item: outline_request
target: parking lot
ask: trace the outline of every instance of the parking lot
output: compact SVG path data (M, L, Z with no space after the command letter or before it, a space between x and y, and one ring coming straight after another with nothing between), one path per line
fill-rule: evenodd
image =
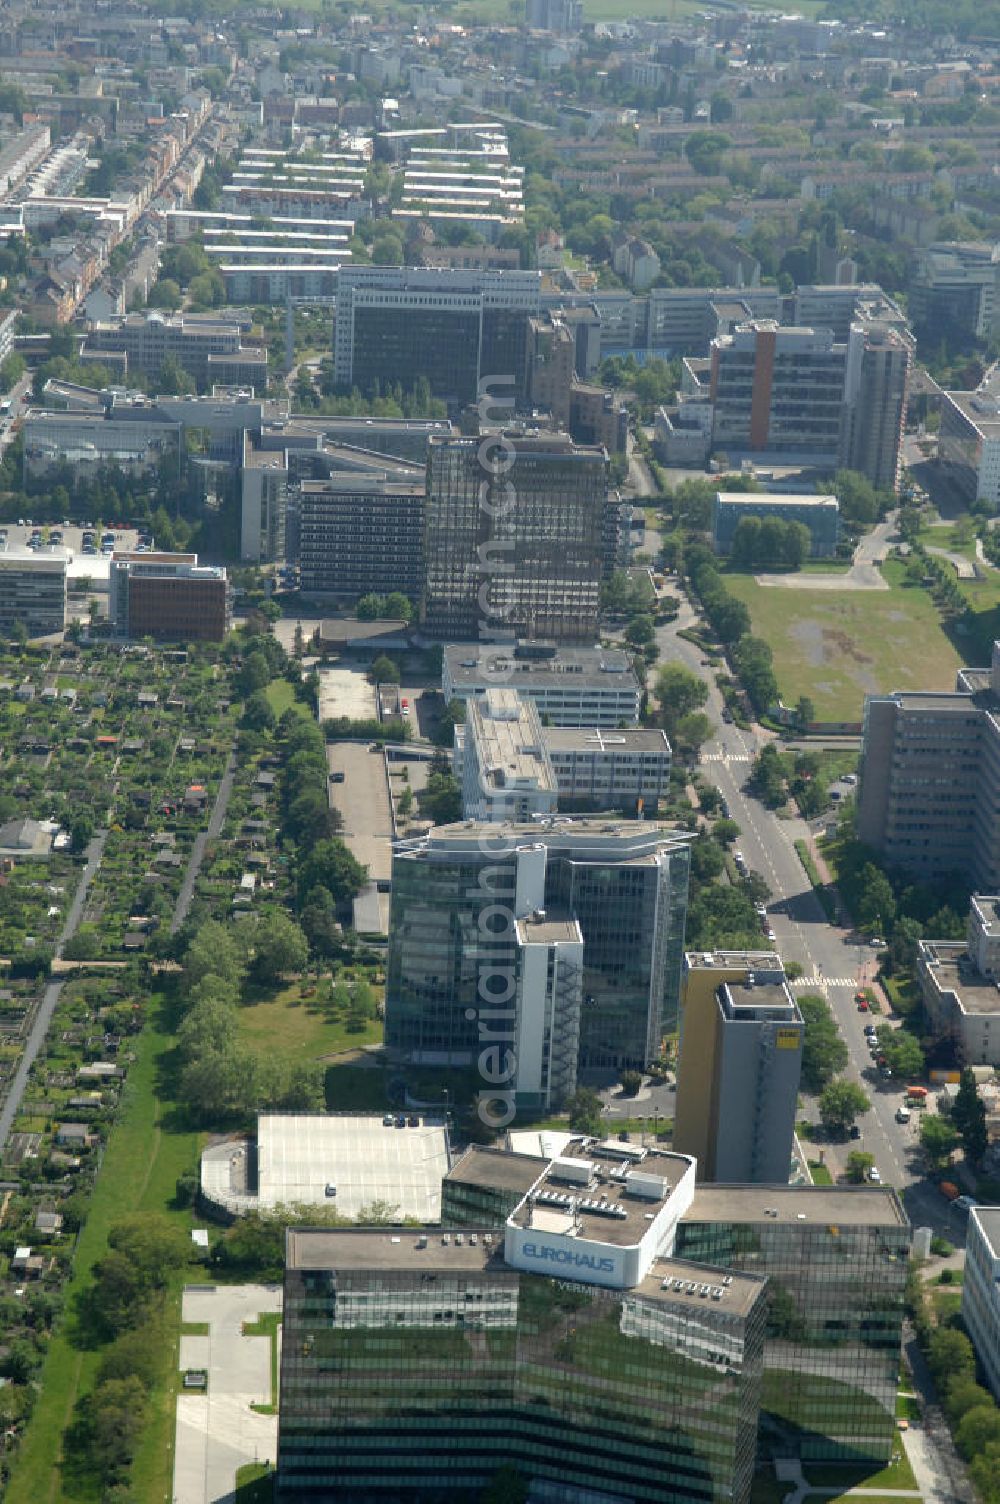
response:
M184 1290L182 1316L185 1327L207 1326L207 1333L181 1332L180 1370L205 1370L208 1387L203 1391L180 1393L177 1400L175 1462L173 1498L176 1504L214 1504L234 1497L236 1470L247 1463L277 1460L277 1416L252 1410L251 1404L277 1407L277 1394L272 1393L272 1343L270 1335L244 1335L243 1326L255 1324L261 1314L280 1311L282 1291L276 1286L251 1285L227 1287L195 1287Z
M42 524L25 517L23 522L6 523L0 524L0 534L6 531L8 548L26 547L36 527L40 534L43 546L47 543L55 543L69 549L77 560L92 560L101 556L101 538L103 533L114 532L114 549L121 551L134 550L139 545L139 533L135 528L115 529L104 526L91 528L95 535L95 554L84 554L83 533L89 530L78 524L51 523Z

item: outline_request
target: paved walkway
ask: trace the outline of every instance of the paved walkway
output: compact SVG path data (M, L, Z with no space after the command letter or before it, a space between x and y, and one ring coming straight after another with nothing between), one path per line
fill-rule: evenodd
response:
M5 1145L25 1091L30 1071L48 1031L63 986L63 982L49 982L45 989L9 1090L0 1111L0 1149ZM82 917L89 888L99 868L108 834L106 830L98 833L87 847L85 865L55 948L56 959L61 958L64 947L75 934Z
M271 1345L269 1336L243 1336L243 1322L255 1322L261 1313L281 1310L281 1292L278 1286L250 1285L188 1288L183 1293L182 1316L183 1322L208 1324L208 1335L181 1335L180 1370L205 1369L208 1373L207 1392L180 1393L177 1401L173 1504L219 1504L234 1497L236 1471L246 1463L277 1461L277 1415L262 1415L251 1409L251 1403L277 1404L277 1396L271 1393Z
M207 827L195 837L188 864L175 907L170 929L172 935L177 933L187 916L194 894L195 883L204 858L207 842L218 837L221 833L232 790L236 767L236 755L234 750L230 755L223 773Z

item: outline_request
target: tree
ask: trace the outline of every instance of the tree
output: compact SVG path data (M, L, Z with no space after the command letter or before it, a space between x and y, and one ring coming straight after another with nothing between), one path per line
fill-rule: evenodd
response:
M385 654L380 654L372 663L367 675L373 684L385 683L398 685L401 680L401 673L398 665Z
M184 982L189 992L208 975L215 975L233 982L239 989L246 970L246 959L233 929L218 922L205 921L192 938L184 955Z
M961 1073L959 1089L952 1107L951 1119L961 1138L966 1155L974 1164L983 1158L988 1144L985 1105L979 1095L977 1084L972 1070L967 1067Z
M301 912L300 921L312 951L322 958L330 958L340 952L342 933L336 918L336 911L331 893L323 886L317 885L310 892Z
M856 917L861 927L873 931L891 927L896 913L896 902L889 879L874 863L868 862L860 873L860 890L855 907Z
M170 278L160 277L151 289L147 301L149 307L163 309L173 312L180 308L182 301L182 295L180 287L174 279Z
M621 1073L621 1085L623 1095L635 1097L641 1088L643 1079L641 1071L636 1070L626 1070Z
M849 1152L847 1159L847 1178L852 1183L859 1184L867 1181L869 1173L874 1164L874 1155L865 1151L856 1150Z
M983 1405L993 1404L990 1393L972 1379L959 1378L950 1382L944 1406L949 1423L954 1430L964 1414L973 1409Z
M651 616L642 614L633 618L629 623L626 629L625 636L630 645L637 647L643 647L653 641L655 636L655 627Z
M271 669L266 655L260 649L249 653L237 675L236 684L241 695L248 697L260 690L265 689L271 678Z
M946 1395L952 1383L975 1379L975 1356L971 1342L965 1334L952 1328L940 1328L932 1334L927 1347L927 1360L937 1389L942 1396Z
M273 730L276 724L275 714L265 690L259 690L254 692L246 703L242 719L243 726L250 730L263 732Z
M870 1110L871 1104L863 1090L855 1082L842 1078L830 1080L819 1097L819 1109L822 1122L830 1133L846 1133L860 1114Z
M348 902L364 889L368 874L368 869L357 861L341 839L331 838L316 843L299 865L297 876L297 890L300 904L304 904L315 887L321 886L329 892L335 905L339 906Z
M1000 1408L992 1400L987 1404L968 1410L959 1423L955 1435L957 1449L966 1461L985 1453L989 1446L1000 1447Z
M920 1128L920 1141L933 1167L939 1168L947 1164L953 1151L959 1142L958 1132L948 1120L937 1114L929 1113L922 1118Z
M807 994L799 998L799 1007L805 1024L801 1077L803 1088L818 1095L848 1063L848 1052L826 1000L820 996Z
M601 1132L601 1119L603 1104L597 1092L590 1088L579 1087L568 1105L570 1127L575 1131L597 1137Z
M662 709L664 724L671 730L684 717L701 708L708 698L708 686L699 677L679 663L669 663L658 672L655 684L655 692Z
M385 603L383 596L373 593L368 593L359 599L356 609L357 619L361 621L372 621L380 618L384 615Z
M253 970L255 978L263 984L274 984L283 974L303 971L308 964L309 944L302 927L282 911L275 911L258 923L252 937L254 955Z
M674 729L675 746L683 753L693 754L713 735L714 727L710 719L704 712L698 711L682 717L677 723Z
M895 1029L888 1025L879 1025L876 1036L881 1054L885 1056L885 1062L894 1073L904 1079L919 1077L924 1073L925 1063L923 1052L917 1039L907 1030L903 1028Z
M461 790L455 777L450 769L446 771L434 771L429 774L421 799L421 806L435 824L446 824L459 819L462 812L462 803Z
M386 619L409 622L413 615L413 605L407 596L401 592L395 591L386 595L384 605Z
M808 697L803 695L798 698L795 714L798 727L802 730L807 730L815 719L815 703Z

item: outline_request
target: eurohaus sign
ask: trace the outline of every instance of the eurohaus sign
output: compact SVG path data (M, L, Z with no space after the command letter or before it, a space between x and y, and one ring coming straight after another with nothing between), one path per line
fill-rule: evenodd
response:
M615 1273L616 1262L613 1258L597 1256L560 1247L532 1242L524 1242L521 1247L521 1252L524 1257L533 1261L546 1262L588 1270L597 1273Z

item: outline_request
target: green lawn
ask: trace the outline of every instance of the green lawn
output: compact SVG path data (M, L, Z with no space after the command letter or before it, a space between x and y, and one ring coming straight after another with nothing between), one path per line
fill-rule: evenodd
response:
M298 984L281 990L273 997L242 1006L239 1013L240 1037L245 1043L262 1052L295 1060L313 1060L381 1041L382 1026L379 1020L370 1021L361 1031L348 1030L343 1019L324 1010L321 990L312 998L303 998Z
M93 1266L106 1250L108 1231L116 1221L135 1211L165 1211L187 1230L192 1226L191 1215L172 1206L178 1176L197 1167L200 1135L172 1122L170 1110L164 1111L157 1095L157 1078L174 1044L166 1028L162 1000L151 1000L150 1021L137 1044L137 1058L129 1072L124 1109L110 1139L77 1249L72 1278L66 1288L66 1309L72 1313L75 1299L87 1288ZM66 1491L59 1468L62 1432L71 1419L75 1403L87 1387L104 1353L74 1343L72 1320L64 1321L52 1339L43 1372L38 1402L16 1459L6 1504L67 1504L79 1496ZM131 1478L134 1497L155 1501L171 1495L180 1290L190 1271L181 1271L169 1293L162 1329L170 1336L164 1347L161 1380L152 1397L149 1416Z
M894 1460L886 1467L875 1471L843 1466L822 1466L806 1464L805 1472L809 1482L814 1487L842 1486L845 1491L853 1487L862 1487L866 1489L909 1490L917 1491L917 1483L911 1466L904 1450L901 1438L897 1435L894 1445Z
M286 710L292 709L305 716L310 716L311 712L308 706L296 697L294 688L290 682L282 678L272 680L266 687L265 692L267 698L276 717L280 719Z
M270 1504L273 1498L274 1472L268 1464L248 1463L237 1469L234 1504Z
M803 694L813 700L818 720L860 721L865 694L899 689L952 689L961 658L941 627L938 611L928 593L919 587L902 587L902 566L890 561L883 571L892 588L888 591L806 591L760 586L752 576L736 573L726 574L727 587L750 609L753 632L770 643L776 675L784 702L791 705Z
M826 1165L816 1161L809 1161L809 1170L814 1185L819 1186L829 1186L833 1184L833 1178L830 1171Z
M387 1104L387 1080L385 1072L381 1069L345 1063L341 1064L335 1063L327 1068L325 1082L325 1091L327 1110L335 1112L362 1112L383 1110Z

